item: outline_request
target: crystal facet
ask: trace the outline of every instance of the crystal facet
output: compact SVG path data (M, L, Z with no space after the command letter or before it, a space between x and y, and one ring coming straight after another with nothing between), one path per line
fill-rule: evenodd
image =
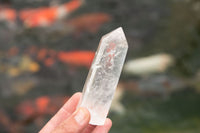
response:
M89 111L91 115L91 117L90 124L95 125L103 125L107 116L112 100L121 72L127 52L128 46L125 35L121 27L103 36L101 40L94 59L91 67L86 81L83 90L83 94L81 100L79 104L80 107L86 107Z

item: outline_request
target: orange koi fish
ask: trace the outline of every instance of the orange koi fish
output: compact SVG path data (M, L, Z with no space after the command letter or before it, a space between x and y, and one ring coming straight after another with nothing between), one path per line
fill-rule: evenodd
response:
M80 33L83 31L88 31L92 33L96 33L103 24L107 22L111 21L111 16L105 13L93 13L89 14L85 14L72 19L67 22L67 24L72 26L75 30L75 32Z
M19 17L27 27L43 27L48 26L55 22L56 20L61 19L68 15L70 13L77 9L77 8L81 6L82 3L81 0L73 0L69 2L60 6L47 7L43 7L35 9L29 9L23 10L19 12Z
M16 20L16 10L9 8L0 8L0 21L4 21L13 22Z
M56 51L52 49L46 49L44 48L40 49L34 46L31 46L31 47L25 50L21 57L22 57L22 60L20 61L25 62L19 66L23 66L23 67L18 69L25 71L35 72L39 71L39 67L38 62L43 63L45 66L50 67L56 63L58 61L63 62L61 63L67 64L72 66L83 67L90 67L91 64L93 60L95 53L91 51L73 51L69 52L65 51ZM8 57L10 58L20 53L18 48L14 46L9 49L7 53ZM15 71L14 72L15 74Z
M16 121L14 124L16 123L18 127L19 128L31 123L35 123L37 127L41 128L45 123L44 119L46 115L54 115L62 106L69 98L69 97L60 96L50 97L46 96L42 96L32 100L28 100L20 103L16 108L15 110L18 116L20 116L20 120ZM0 115L1 117L1 113Z
M28 100L21 103L17 106L16 111L17 112L25 117L35 116L36 114L43 115L51 114L51 115L57 112L62 105L70 98L68 97L59 96L61 97L54 97L42 96L40 97L39 97L33 100Z
M59 52L57 56L59 58L57 59L64 63L74 66L81 66L90 67L94 57L95 56L95 52L87 51L74 51L70 52Z

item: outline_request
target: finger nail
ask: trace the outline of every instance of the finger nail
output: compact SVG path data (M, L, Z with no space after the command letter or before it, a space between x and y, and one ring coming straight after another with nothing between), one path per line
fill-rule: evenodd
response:
M75 115L75 117L74 117L77 123L80 123L78 124L83 125L86 121L87 123L88 119L89 115L87 110L83 108L79 108Z

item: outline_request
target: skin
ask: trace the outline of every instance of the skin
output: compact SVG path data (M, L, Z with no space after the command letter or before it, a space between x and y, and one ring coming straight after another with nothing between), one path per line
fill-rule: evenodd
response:
M103 126L99 126L91 125L89 123L90 119L90 115L89 111L85 108L77 108L78 103L82 94L80 93L75 93L52 118L41 130L39 133L108 133L112 125L112 121L108 118L106 120L104 125Z

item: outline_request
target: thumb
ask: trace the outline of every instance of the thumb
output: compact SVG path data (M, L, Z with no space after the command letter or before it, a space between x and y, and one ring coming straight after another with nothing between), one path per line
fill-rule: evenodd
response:
M85 108L80 108L72 114L68 119L63 122L56 128L55 129L52 133L79 133L83 131L83 129L87 127L89 123L90 118L90 114L89 111Z

